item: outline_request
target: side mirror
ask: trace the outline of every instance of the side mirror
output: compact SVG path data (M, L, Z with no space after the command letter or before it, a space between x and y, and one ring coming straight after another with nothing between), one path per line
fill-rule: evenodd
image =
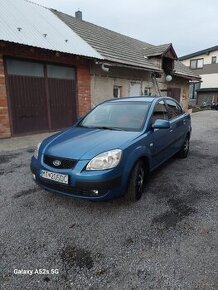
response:
M168 120L158 119L153 123L155 124L152 124L152 128L155 129L166 129L170 128L170 122Z

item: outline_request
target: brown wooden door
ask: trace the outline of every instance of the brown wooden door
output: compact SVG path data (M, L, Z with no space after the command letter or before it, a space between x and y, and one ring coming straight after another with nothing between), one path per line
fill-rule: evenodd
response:
M17 135L22 134L36 132L48 131L49 129L47 109L46 102L46 98L45 79L40 77L35 77L12 75L8 75L8 83L10 95L11 110L11 114L13 130L13 135Z
M12 130L13 135L17 135L38 132L58 130L72 125L76 120L76 95L75 72L74 68L70 67L19 60L10 58L6 60L7 68L7 79L10 103Z
M72 80L48 78L49 99L50 109L50 114L51 130L56 130L67 127L71 126L76 120L76 113L75 98L76 94L75 87L75 81Z
M168 96L174 98L176 101L180 103L180 100L181 88L171 88L167 90L168 92Z

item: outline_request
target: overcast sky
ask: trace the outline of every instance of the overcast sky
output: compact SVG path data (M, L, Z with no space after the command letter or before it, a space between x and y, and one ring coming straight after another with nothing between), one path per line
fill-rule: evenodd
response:
M83 13L83 19L96 24L115 31L141 40L156 45L172 42L178 56L180 56L213 46L218 45L218 0L115 0L32 0L33 2L38 3L46 7L53 8L74 16L76 10L80 9Z

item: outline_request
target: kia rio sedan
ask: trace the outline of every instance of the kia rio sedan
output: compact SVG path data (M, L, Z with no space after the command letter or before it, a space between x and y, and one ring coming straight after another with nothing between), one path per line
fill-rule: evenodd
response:
M143 193L146 176L168 159L177 153L181 158L186 158L188 154L191 131L191 124L190 115L182 110L181 106L174 99L166 97L131 97L106 101L97 106L78 121L75 125L44 140L39 144L31 161L31 170L35 182L44 189L57 193L90 200L108 200L125 195L131 201L138 201Z

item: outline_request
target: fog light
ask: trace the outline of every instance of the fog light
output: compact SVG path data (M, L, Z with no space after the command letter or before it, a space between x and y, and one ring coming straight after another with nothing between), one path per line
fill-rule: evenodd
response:
M100 194L99 193L99 190L92 190L92 193L96 195Z
M33 179L36 180L36 175L34 174L32 174Z

